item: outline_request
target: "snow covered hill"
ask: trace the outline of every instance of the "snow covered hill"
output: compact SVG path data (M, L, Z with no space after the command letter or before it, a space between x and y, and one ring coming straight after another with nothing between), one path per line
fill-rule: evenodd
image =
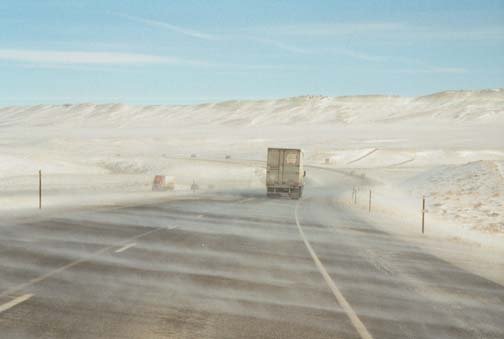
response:
M374 96L347 96L339 97L305 96L273 100L247 101L230 101L197 105L175 106L132 106L121 104L86 104L42 105L27 107L8 107L0 108L0 128L12 126L83 128L88 127L170 127L176 125L185 125L262 126L280 124L287 125L379 123L409 120L429 119L446 121L481 122L504 121L504 89L474 91L448 91L420 97Z

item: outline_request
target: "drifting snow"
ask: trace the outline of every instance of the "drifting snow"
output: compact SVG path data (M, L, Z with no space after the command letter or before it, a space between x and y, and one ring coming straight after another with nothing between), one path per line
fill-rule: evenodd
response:
M119 203L125 197L142 199L161 196L150 191L153 175L175 176L178 189L168 195L187 190L194 180L204 189L263 189L265 164L252 162L249 167L232 165L235 159L264 160L267 147L302 147L307 164L349 170L358 175L370 177L414 199L416 212L418 195L427 194L432 213L463 226L487 232L503 233L502 192L502 170L504 158L504 90L483 90L479 91L450 91L414 98L391 96L363 96L335 97L307 96L274 100L248 101L231 101L190 106L132 106L121 104L42 105L29 107L0 107L0 207L3 212L37 209L38 169L44 173L45 203L50 206L100 204L111 201ZM202 158L220 160L211 164L197 161ZM402 204L398 204L395 213L406 212ZM196 159L188 159L195 153Z

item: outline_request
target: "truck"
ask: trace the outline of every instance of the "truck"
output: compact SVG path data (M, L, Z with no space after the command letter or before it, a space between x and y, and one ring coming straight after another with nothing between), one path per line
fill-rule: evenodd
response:
M301 149L281 148L268 148L267 157L266 183L267 195L269 197L286 197L292 199L299 199L302 195L306 173L303 167L303 153Z

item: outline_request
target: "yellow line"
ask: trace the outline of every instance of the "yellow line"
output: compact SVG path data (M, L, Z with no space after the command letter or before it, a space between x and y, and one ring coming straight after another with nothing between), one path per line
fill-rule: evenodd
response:
M0 292L0 297L4 297L33 285L47 279L48 278L63 271L75 266L81 263L88 261L96 256L116 247L130 243L132 241L163 229L165 228L156 228L156 229L145 232L128 239L117 244L105 247L93 253L88 256L78 259L58 268L39 276L19 285L13 287L1 293Z
M357 315L351 306L338 288L333 280L320 260L307 239L298 219L298 209L300 202L296 203L295 214L295 218L298 229L301 236L310 254L318 269L321 274L338 302L345 312L349 318L354 327L357 331L362 339L373 339L372 335L369 332Z
M27 294L23 295L14 299L13 300L2 305L0 305L0 313L1 313L23 302L29 299L34 295L32 294Z

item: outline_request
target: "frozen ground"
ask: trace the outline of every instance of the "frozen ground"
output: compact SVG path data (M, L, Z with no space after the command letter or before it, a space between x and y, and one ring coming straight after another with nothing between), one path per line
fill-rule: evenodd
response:
M263 163L257 162L248 167L233 165L235 160L264 160L267 146L300 147L304 149L307 164L344 170L352 174L372 179L377 199L400 202L387 207L395 215L418 213L418 199L426 194L430 216L445 221L446 228L456 236L463 236L468 229L495 236L502 242L504 231L504 188L502 172L504 156L504 89L477 91L452 91L414 98L382 96L328 97L310 96L264 101L237 101L191 106L129 106L120 104L100 105L89 104L0 108L0 211L4 216L37 213L37 170L42 169L44 177L44 206L52 209L117 203L149 199L188 193L191 182L196 181L202 190L235 190L262 187L264 177ZM177 191L170 193L150 193L151 180L154 174L176 175ZM211 165L188 159L194 153L197 159L223 160Z

